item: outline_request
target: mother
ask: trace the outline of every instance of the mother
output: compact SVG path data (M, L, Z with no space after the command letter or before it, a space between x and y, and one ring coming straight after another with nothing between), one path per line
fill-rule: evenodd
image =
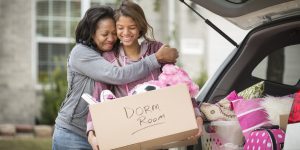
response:
M65 100L63 102L57 116L53 138L52 150L85 149L91 149L86 136L86 119L88 111L88 107L86 102L80 97L84 93L91 93L96 81L112 84L125 84L144 77L148 75L151 71L161 67L160 63L175 63L178 56L178 53L176 49L166 46L162 46L156 53L149 56L136 63L122 67L118 67L105 60L101 55L102 52L113 50L117 40L113 10L112 8L105 6L90 8L79 23L76 30L76 43L71 52L68 61L67 69L68 89Z

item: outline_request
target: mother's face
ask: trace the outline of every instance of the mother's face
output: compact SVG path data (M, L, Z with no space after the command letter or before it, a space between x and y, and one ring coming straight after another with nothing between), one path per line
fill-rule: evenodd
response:
M94 43L96 44L98 49L102 51L108 51L112 50L113 47L117 39L115 24L115 22L113 19L109 18L106 18L108 19L104 19L99 21L98 20L97 27L95 34L93 36Z

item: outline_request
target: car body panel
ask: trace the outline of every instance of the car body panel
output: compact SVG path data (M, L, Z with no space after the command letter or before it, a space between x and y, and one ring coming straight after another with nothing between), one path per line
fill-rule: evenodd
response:
M251 29L239 45L230 54L224 61L211 78L204 84L196 98L199 103L203 102L216 103L224 98L233 91L240 92L249 87L259 82L264 81L264 88L263 95L284 96L292 94L299 90L300 90L300 71L299 67L300 61L300 13L299 8L300 4L300 0L239 0L243 3L238 4L234 4L227 1L239 1L237 0L191 0L194 2L223 17L244 29ZM283 51L283 59L274 60L284 66L280 73L280 74L284 76L282 80L293 76L287 76L285 71L294 71L295 82L292 84L287 84L287 82L277 82L272 80L266 74L266 78L262 78L253 74L260 64L265 61L268 64L261 70L265 75L270 68L274 68L278 67L268 63L272 55L272 54ZM193 146L201 150L201 139L199 143L200 144ZM292 55L285 53L287 51L291 50L291 46L293 51ZM293 64L285 62L297 62Z
M300 13L300 0L248 0L243 3L237 4L232 3L228 1L222 0L190 0L195 3L213 12L214 13L223 17L239 27L246 30L251 29L260 25L283 17L295 15Z

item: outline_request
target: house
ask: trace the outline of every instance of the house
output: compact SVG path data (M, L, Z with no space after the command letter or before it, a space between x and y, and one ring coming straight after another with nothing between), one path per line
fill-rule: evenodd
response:
M61 56L66 59L74 43L74 30L83 13L91 6L100 4L104 4L114 6L119 1L103 0L86 0L82 1L78 0L12 0L8 1L0 1L0 88L0 123L21 123L34 124L36 118L40 113L42 98L41 92L42 88L42 82L46 80L50 77L54 67L57 63L53 61L57 56ZM210 76L217 67L228 54L232 48L224 38L218 45L220 50L224 46L224 50L214 51L217 48L213 38L223 39L217 33L204 24L201 19L178 1L170 0L161 1L157 0L150 1L146 0L139 0L138 3L143 7L147 18L154 29L156 40L162 41L178 48L181 52L179 63L191 76L193 79L197 79L201 71L208 71ZM197 7L196 9L209 16L213 15L201 8ZM64 64L65 60L58 63ZM218 55L217 60L213 59ZM185 22L193 22L188 24Z

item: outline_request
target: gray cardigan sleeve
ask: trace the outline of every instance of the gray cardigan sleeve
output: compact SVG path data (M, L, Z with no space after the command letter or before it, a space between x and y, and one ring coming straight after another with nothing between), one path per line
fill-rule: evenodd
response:
M154 54L150 55L151 56L146 57L140 61L123 67L118 67L112 64L103 58L100 54L93 50L89 48L82 45L76 45L71 52L69 59L69 66L76 72L89 77L97 81L98 81L110 84L114 84L119 85L131 82L142 78L149 74L152 70L161 67L157 60Z

